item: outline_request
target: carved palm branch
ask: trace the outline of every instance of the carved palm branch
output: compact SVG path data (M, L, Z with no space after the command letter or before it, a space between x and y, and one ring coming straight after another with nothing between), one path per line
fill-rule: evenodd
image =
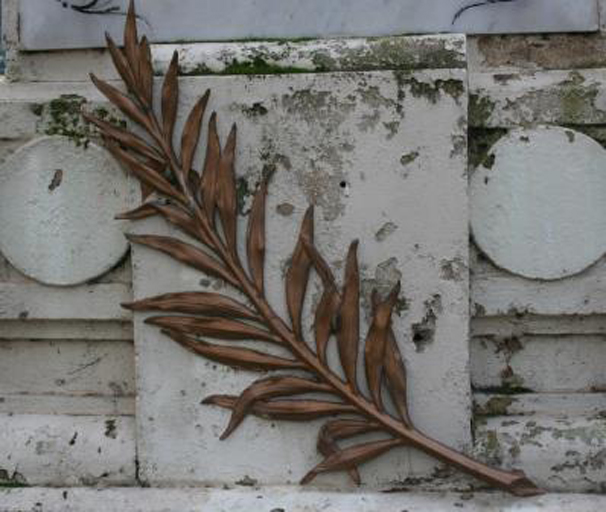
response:
M399 284L383 299L374 294L372 318L362 349L360 345L360 282L356 241L349 247L342 287L314 244L313 208L306 212L285 280L285 294L289 317L288 321L277 316L264 293L265 231L265 210L268 176L259 185L249 217L246 238L246 254L243 262L236 245L238 224L234 161L237 131L234 125L224 146L220 144L214 112L210 117L205 160L201 175L192 168L209 97L209 91L194 105L185 124L179 149L172 146L179 94L177 52L174 56L162 84L160 116L155 113L153 101L154 83L149 41L144 37L138 40L134 6L132 1L126 23L123 50L107 37L108 48L117 69L126 86L127 94L91 74L95 86L124 114L144 129L148 140L87 114L86 119L97 126L112 154L141 181L146 201L139 207L118 217L133 220L159 215L195 241L196 245L166 236L129 236L130 241L164 253L178 262L225 281L247 298L250 305L220 294L195 291L160 295L124 306L134 311L158 311L162 314L145 320L194 354L236 368L263 372L282 371L257 380L238 396L212 395L203 402L231 410L231 417L221 439L225 439L251 414L275 420L306 421L329 417L319 431L317 448L324 459L301 480L308 483L321 473L346 470L357 484L360 480L358 466L399 446L414 447L493 485L523 497L542 492L521 472L509 472L489 467L430 438L415 428L408 414L406 372L391 324L391 316L400 288ZM324 291L315 311L314 344L304 339L302 313L307 286L312 270L320 276ZM290 354L282 358L262 350L242 347L241 339L276 344ZM344 378L326 361L327 346L335 337ZM363 353L368 393L362 390L357 372L358 353ZM370 432L382 434L380 440L364 441L359 438ZM392 414L384 405L384 390L397 411ZM230 344L213 344L206 339L230 340ZM348 448L339 444L348 439Z

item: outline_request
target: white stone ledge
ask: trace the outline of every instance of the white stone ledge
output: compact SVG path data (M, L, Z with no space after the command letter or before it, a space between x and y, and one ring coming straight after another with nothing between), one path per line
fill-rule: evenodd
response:
M6 339L49 340L105 340L132 341L133 337L132 323L123 321L80 321L74 320L62 321L42 320L38 321L34 320L2 320L0 327L0 340Z
M131 286L124 284L100 284L66 288L50 287L34 283L30 284L0 283L0 320L67 320L128 321L133 316L127 311L119 305L132 299Z
M511 73L478 72L469 74L469 86L470 100L469 123L470 127L507 128L539 124L586 125L604 124L606 120L606 111L604 107L604 69L586 69L580 70L527 71L517 70Z
M449 493L397 493L383 494L366 492L352 493L341 493L303 490L295 488L245 489L224 490L212 489L148 489L128 488L94 489L65 489L26 488L0 491L0 512L144 512L280 512L318 512L322 511L339 512L433 512L448 511L485 512L533 512L538 511L561 512L600 512L606 509L606 497L593 495L553 494L527 499L514 498L500 493L479 493L471 494Z
M264 41L175 44L159 44L151 46L154 68L157 73L165 73L175 50L180 54L180 72L185 75L232 74L264 74L308 72L389 70L449 69L466 67L466 38L459 34L443 35L399 36L372 38L357 38L325 39L302 41ZM106 50L80 50L68 52L49 52L17 53L15 62L9 62L8 78L26 81L54 82L71 81L88 81L90 71L107 78L118 78Z

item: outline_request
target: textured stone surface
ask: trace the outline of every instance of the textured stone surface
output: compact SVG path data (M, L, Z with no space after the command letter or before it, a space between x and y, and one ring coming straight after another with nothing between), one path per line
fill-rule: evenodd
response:
M340 277L347 246L352 239L359 238L364 310L368 311L368 295L373 286L385 290L401 277L405 302L394 319L397 336L409 369L411 413L420 428L459 449L469 447L469 389L467 341L467 212L465 75L463 70L441 70L404 74L388 72L293 75L277 77L212 77L183 79L182 106L190 105L209 86L213 91L210 108L218 110L220 132L224 140L230 121L238 122L240 139L237 163L243 213L248 211L253 190L262 170L276 169L268 200L268 243L267 284L270 300L284 316L283 275L294 245L302 215L308 203L315 203L317 244ZM140 477L151 484L202 482L234 483L250 477L263 484L294 483L319 459L314 450L318 424L269 423L251 418L225 443L217 440L228 418L225 411L200 405L201 398L212 393L237 393L255 378L253 374L226 369L195 357L142 322L144 315L135 315L135 334L137 355ZM175 264L163 255L136 246L134 256L134 298L183 289L227 290L222 283ZM415 473L427 475L436 465L401 449L363 468L363 479L372 486L391 486ZM138 232L165 232L159 222L149 221L132 227ZM348 486L342 474L318 479L318 483ZM316 281L310 287L308 313L320 290Z
M603 171L606 161L606 152L596 141L578 132L561 128L545 127L526 130L514 130L494 145L481 167L474 172L471 182L471 224L475 241L497 266L526 277L544 279L558 279L578 273L599 259L606 251L606 222L601 207L606 201L606 175Z
M604 446L606 434L606 420L599 415L586 417L553 417L536 415L538 416L511 416L491 418L478 423L479 427L476 433L476 452L482 457L492 463L503 467L523 469L538 485L553 491L604 492L604 468L606 464L606 450Z
M0 485L22 485L75 486L104 484L109 485L133 485L135 481L135 431L134 418L107 416L63 416L26 414L22 415L0 414ZM0 511L4 504L0 496Z
M49 512L122 512L127 510L131 512L236 512L255 511L319 512L328 510L336 512L404 512L441 512L462 510L472 512L571 512L602 512L606 507L606 497L591 495L555 494L532 498L514 498L498 493L398 493L384 494L362 493L340 493L321 491L313 492L287 488L216 490L186 489L51 489L37 488L0 491L0 508L2 512L42 511Z
M178 10L162 0L147 0L138 4L141 23L154 41L163 42L260 38L286 38L332 36L371 36L408 33L462 32L483 33L578 31L598 30L597 0L576 0L571 4L569 0L521 0L500 3L492 2L467 10L457 19L456 14L463 7L473 5L474 1L444 0L425 0L420 3L415 0L338 0L327 3L322 0L312 0L302 3L295 0L286 0L277 4L270 0L226 0L219 2L212 0L180 0ZM40 3L39 0L21 0L21 43L27 50L103 46L103 36L105 29L119 36L123 23L121 16L96 16L84 15L62 7L62 4L82 5L82 1ZM123 0L116 0L108 3L121 8L127 3Z
M91 143L87 148L77 147L73 141L60 137L43 137L28 144L9 157L0 169L0 250L13 265L25 274L45 284L58 285L75 285L102 275L119 262L126 252L127 245L122 234L122 223L114 221L115 213L126 210L137 200L138 192L135 182L129 179L105 150Z

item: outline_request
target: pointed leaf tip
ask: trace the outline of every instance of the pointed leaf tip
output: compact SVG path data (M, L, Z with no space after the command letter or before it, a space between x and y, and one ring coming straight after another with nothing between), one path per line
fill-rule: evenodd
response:
M340 358L342 366L348 382L352 389L357 389L356 373L359 342L359 312L360 290L360 280L357 256L358 241L354 240L350 246L346 260L344 284L340 312L341 323L337 338Z
M182 171L186 176L191 171L196 150L198 146L203 118L205 113L211 90L207 90L205 94L199 99L191 111L186 121L183 131L181 147Z
M386 299L381 303L376 295L373 298L374 308L372 321L367 336L364 351L364 356L365 369L369 390L374 403L378 408L382 410L383 406L381 394L381 387L384 373L386 356L391 356L391 352L388 352L388 345L390 341L391 325L391 317L398 295L400 286L398 282L394 287Z
M231 253L237 257L237 211L238 207L236 191L235 161L236 145L236 128L234 123L231 130L226 144L220 158L217 180L217 205L223 229L226 244Z
M179 94L178 79L178 53L175 49L169 67L165 76L162 88L162 114L164 135L167 142L172 144L172 140L177 114Z
M258 380L249 386L242 394L234 406L231 418L227 427L221 437L222 440L227 438L241 423L244 419L252 410L255 404L259 401L263 401L271 398L298 395L316 392L329 392L333 389L326 384L304 378L291 376L276 376Z
M308 253L305 248L305 239L313 243L314 234L313 207L309 207L306 212L301 227L297 243L291 259L291 264L286 276L286 298L288 309L294 332L298 339L302 339L302 311L306 293L312 261Z
M265 222L266 199L268 190L268 182L267 178L263 178L255 194L249 218L247 237L247 252L249 271L257 289L260 293L264 293L264 274L265 252L266 245Z

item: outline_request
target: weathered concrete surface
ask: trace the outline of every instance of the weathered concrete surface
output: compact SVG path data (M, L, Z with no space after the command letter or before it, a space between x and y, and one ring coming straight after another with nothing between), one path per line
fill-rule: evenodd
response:
M0 320L71 320L118 321L128 322L132 317L129 312L120 306L121 303L128 302L132 296L130 286L120 283L98 284L66 288L53 288L35 283L6 283L0 282Z
M467 64L465 37L446 35L426 36L398 36L371 38L343 38L294 41L281 41L221 42L197 44L165 44L153 46L154 69L159 73L165 73L175 50L180 54L180 70L183 75L228 74L270 74L312 72L433 69L454 68L465 68Z
M496 128L515 128L540 124L577 125L581 126L605 124L606 120L606 98L604 86L604 75L602 69L586 69L584 70L558 70L539 72L516 70L512 72L480 72L470 73L470 103L469 122L471 127Z
M573 34L569 33L495 37L490 35L472 36L468 38L469 64L471 72L490 70L498 74L517 73L521 71L589 69L594 68L603 68L606 64L606 38L604 32L593 33ZM600 17L606 20L606 12Z
M253 190L263 170L276 169L268 201L268 244L267 285L271 302L284 314L283 273L292 252L302 214L309 203L317 205L317 244L340 276L347 246L352 238L360 238L364 305L367 313L368 295L373 287L385 290L398 279L403 279L403 300L395 319L396 332L409 369L411 413L419 427L447 443L464 449L469 446L469 388L467 344L467 253L465 71L439 70L411 74L393 72L304 74L276 77L212 77L182 79L182 106L188 105L209 86L213 91L210 108L218 110L220 134L224 140L230 121L237 121L241 140L237 157L241 210L246 214ZM225 411L199 405L206 394L240 392L255 376L244 372L235 372L198 359L141 322L144 315L136 315L135 330L137 358L140 477L150 484L201 482L232 483L250 477L263 484L294 483L319 459L315 453L316 426L266 422L250 418L227 442L217 440L227 418ZM209 288L225 292L224 284L176 265L164 256L142 248L134 248L134 298L176 290ZM363 469L363 478L369 485L390 486L416 473L427 475L435 465L402 449ZM159 223L151 222L133 227L138 232L162 232ZM317 480L332 485L348 485L339 474ZM318 297L319 287L314 282L310 288L310 306Z
M225 0L220 3L210 0L181 0L177 9L160 0L147 0L138 4L138 12L141 17L140 26L154 42L233 40L238 39L288 38L342 36L376 36L409 33L465 32L478 33L583 31L597 30L599 26L597 0L577 0L572 4L564 0L535 0L531 2L514 2L494 3L478 8L469 9L457 17L459 9L472 3L453 0L425 0L420 4L414 0L336 0L327 5L321 0L309 0L303 4L294 0L284 0L278 5L269 0L259 0L252 3L246 0ZM80 48L104 46L103 35L106 30L119 37L123 24L122 16L87 16L63 7L70 2L49 2L42 4L36 0L20 0L20 38L22 47L29 50ZM116 0L110 4L124 9L126 1ZM83 4L75 0L72 4Z
M338 512L404 512L434 512L462 510L472 512L602 512L606 507L606 497L591 495L555 494L528 499L515 498L498 493L402 493L382 494L360 493L342 493L302 490L296 488L280 487L282 488L217 490L189 489L49 489L37 488L0 491L0 512L91 512L101 510L105 512L237 512L255 511L316 512L328 510Z
M602 260L582 273L571 278L558 281L538 281L525 279L494 268L487 270L488 263L473 265L474 277L471 284L471 290L473 313L479 317L489 316L494 317L514 316L519 314L547 315L553 323L561 315L569 315L569 321L577 321L579 317L573 315L600 315L606 313L606 295L605 262Z
M509 337L489 336L473 338L471 363L472 383L478 389L500 389L504 391L524 391L570 393L600 391L606 390L606 377L603 370L606 360L603 335L549 336L514 336Z
M55 136L40 138L21 148L4 163L0 170L0 250L11 263L25 274L43 283L62 286L79 284L104 274L119 262L126 252L127 246L122 235L122 223L114 221L115 211L125 211L136 202L139 195L135 182L127 177L106 150L91 144L85 150L66 137Z
M606 464L606 420L603 416L558 418L537 415L539 416L511 416L491 418L477 422L478 426L476 433L476 453L490 463L504 467L522 469L539 485L552 491L575 492L604 492L604 468Z
M110 396L132 395L135 388L133 348L131 343L124 341L104 341L76 340L62 341L58 340L48 341L11 340L0 343L0 396L29 394L33 395Z
M474 239L478 246L498 266L510 272L529 278L555 280L579 273L597 261L606 251L606 223L601 206L606 203L606 151L593 139L574 130L548 126L529 129L512 130L493 146L481 165L474 172L470 184L471 226Z
M135 427L133 418L106 416L64 416L28 414L24 415L10 415L0 414L0 485L45 485L49 486L108 485L133 485L135 481ZM0 506L4 505L0 497Z
M478 392L474 393L474 414L481 416L502 416L506 415L523 416L535 415L540 416L564 417L591 416L595 417L603 416L606 409L606 393L600 392L593 392L559 393L551 391L547 393L530 393L508 394Z

